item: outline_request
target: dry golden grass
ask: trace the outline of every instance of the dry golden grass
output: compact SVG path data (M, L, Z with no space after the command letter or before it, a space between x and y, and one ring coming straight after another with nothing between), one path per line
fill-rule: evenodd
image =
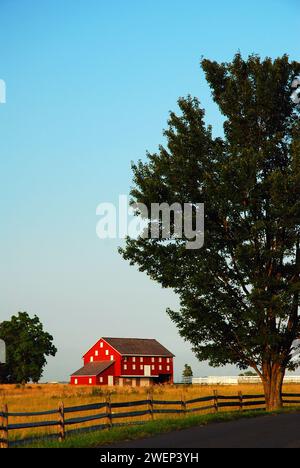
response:
M126 402L146 399L149 389L145 388L118 387L114 388L102 387L76 387L68 385L58 384L40 384L36 385L28 385L23 387L4 385L0 385L0 407L7 403L9 412L36 412L57 409L62 400L64 403L65 407L84 405L94 403L98 403L106 401L107 395L110 394L112 402ZM159 400L181 400L182 398L188 400L200 397L212 395L214 390L217 390L220 395L236 395L241 391L244 395L249 394L263 394L262 385L218 386L161 386L153 387L154 399ZM10 432L10 439L22 438L43 433L57 432L57 427L52 428L30 429L23 429ZM57 415L50 416L28 417L27 418L17 417L11 417L9 421L10 424L45 420L50 421L59 419ZM284 393L300 393L300 385L294 384L284 385ZM86 415L96 414L95 410L91 412L68 414L66 418L80 417ZM140 407L136 408L122 408L117 412L132 411L145 409L145 407ZM211 403L197 403L196 407L209 405ZM104 421L96 422L84 424L87 425L101 424ZM155 415L155 418L162 418L166 415ZM119 420L116 422L124 422L124 420ZM71 426L72 430L77 426ZM180 416L174 415L173 417L182 417ZM99 410L100 413L105 410Z

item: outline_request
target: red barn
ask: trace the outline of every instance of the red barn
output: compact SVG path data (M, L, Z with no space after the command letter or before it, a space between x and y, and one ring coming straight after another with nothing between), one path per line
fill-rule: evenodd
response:
M173 383L173 361L174 355L158 342L154 339L101 338L83 357L84 362L84 366L73 374L72 373L70 383L73 385L104 385L113 386L115 385L148 386L152 384L158 384Z

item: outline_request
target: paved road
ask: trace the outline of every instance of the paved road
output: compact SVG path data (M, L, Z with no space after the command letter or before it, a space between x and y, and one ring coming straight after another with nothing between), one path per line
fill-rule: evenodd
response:
M120 443L112 448L167 448L172 449L195 448L300 448L300 414L285 414L283 415L264 416L251 419L245 419L224 423L218 423L209 425L186 429L141 440Z

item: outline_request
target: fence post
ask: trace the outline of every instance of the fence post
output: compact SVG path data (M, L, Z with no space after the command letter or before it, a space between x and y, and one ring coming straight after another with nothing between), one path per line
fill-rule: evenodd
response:
M64 404L62 401L59 405L58 411L59 415L59 441L62 442L65 440L65 435L66 437L65 430L65 417Z
M240 391L238 395L239 399L239 405L240 411L243 411L243 393Z
M108 428L111 429L113 425L112 416L111 399L110 393L109 395L108 393L106 400L106 406L107 422Z
M215 412L218 412L219 411L218 400L218 391L216 390L214 390L214 408Z
M148 409L150 417L150 419L152 422L154 418L153 409L154 409L153 404L153 394L152 392L148 392L147 396L148 402Z
M186 398L184 394L182 394L181 401L181 408L183 416L186 416L187 410Z
M0 425L2 426L0 429L0 437L1 441L0 444L0 448L8 448L9 446L8 433L8 408L7 404L5 404L2 409L2 413L0 421Z
M0 449L3 448L3 442L2 444L3 436L3 419L4 419L2 414L2 410L1 408L0 415Z

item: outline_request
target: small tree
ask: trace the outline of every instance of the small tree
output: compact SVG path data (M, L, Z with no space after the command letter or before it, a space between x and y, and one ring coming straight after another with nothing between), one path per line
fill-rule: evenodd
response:
M247 371L245 372L240 374L239 376L242 377L257 377L257 374L255 372L251 371Z
M53 343L53 337L48 333L43 330L43 326L37 316L30 318L26 312L19 312L18 315L12 317L10 321L5 321L0 324L0 339L4 340L6 344L6 364L1 365L0 374L0 383L26 383L30 381L38 382L42 375L43 369L46 363L46 356L55 356L57 351Z
M187 364L185 364L184 369L182 375L182 379L183 383L188 384L192 383L193 373L191 366Z
M286 369L294 370L300 363L292 358L294 340L300 336L299 314L300 282L300 113L291 98L294 79L300 72L300 63L290 62L287 56L262 60L255 54L244 61L239 53L231 63L218 63L203 59L202 65L214 99L225 119L223 138L214 138L211 129L204 123L204 111L196 98L179 99L180 115L171 112L169 127L166 131L167 147L161 147L157 153L148 155L148 161L133 165L134 179L133 202L144 203L150 211L152 203L193 203L205 203L205 246L199 250L186 250L187 239L146 239L142 237L128 240L122 255L165 287L173 288L181 299L180 311L169 311L169 315L178 327L181 335L192 344L192 348L199 360L209 361L212 366L235 365L242 370L252 367L260 377L264 386L267 409L272 410L282 407L282 386Z

